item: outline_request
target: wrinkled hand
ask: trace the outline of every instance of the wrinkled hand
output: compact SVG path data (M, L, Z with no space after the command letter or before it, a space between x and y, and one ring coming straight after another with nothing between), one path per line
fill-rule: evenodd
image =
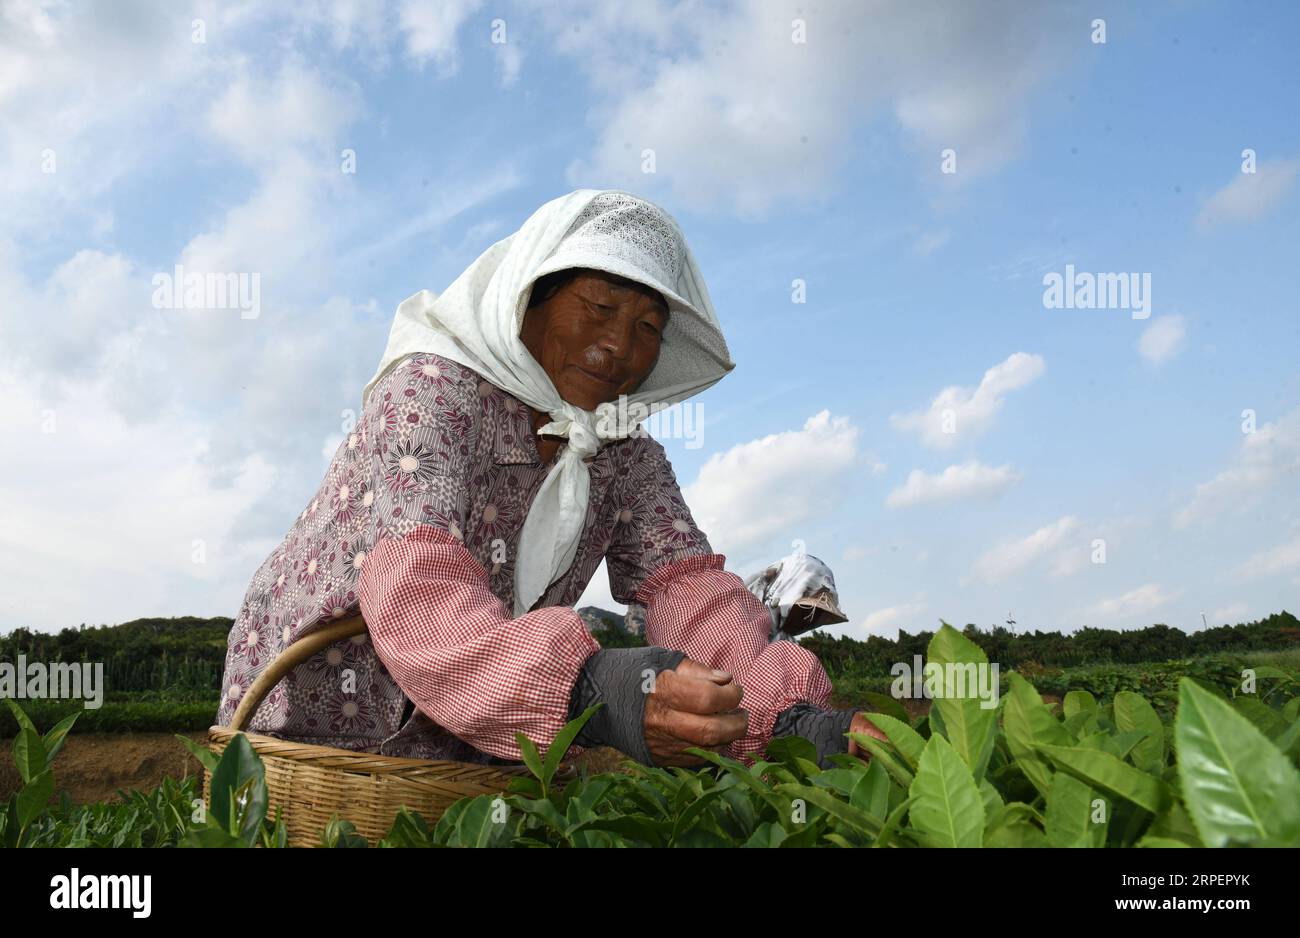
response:
M661 671L656 678L653 692L647 696L644 719L645 740L655 766L692 766L705 764L705 760L682 750L693 747L721 752L732 742L743 737L748 730L748 712L738 708L744 691L728 672L717 672L694 659L684 658L675 670Z
M867 719L864 711L859 711L854 716L849 728L849 733L861 733L883 741L887 740L886 735ZM850 735L849 740L848 754L856 757L865 762L870 762L871 752L864 747L860 747Z

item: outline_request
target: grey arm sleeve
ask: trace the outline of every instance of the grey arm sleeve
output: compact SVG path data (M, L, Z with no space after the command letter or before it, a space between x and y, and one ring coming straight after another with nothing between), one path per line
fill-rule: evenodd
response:
M686 656L684 652L651 646L625 649L602 649L591 656L584 665L571 693L568 720L573 720L594 703L605 703L583 727L573 742L582 747L610 746L643 764L654 765L644 737L644 713L647 694L643 689L647 670L657 675L664 670L674 670Z
M847 753L849 741L846 735L857 710L824 710L810 703L800 702L781 712L774 723L772 737L776 738L793 735L808 739L816 747L819 767L825 769L834 767L828 757L832 754Z

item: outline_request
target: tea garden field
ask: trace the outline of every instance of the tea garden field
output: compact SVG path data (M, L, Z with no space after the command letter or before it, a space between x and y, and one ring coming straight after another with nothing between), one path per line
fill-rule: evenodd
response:
M700 749L708 764L698 769L646 767L627 761L620 771L588 772L562 785L556 780L561 757L593 709L568 725L546 752L519 737L530 777L515 779L507 793L460 800L435 821L403 810L384 839L370 845L341 817L321 830L321 844L333 847L397 846L1096 847L1300 846L1300 648L1230 653L1167 662L1056 669L1025 662L1001 673L996 706L941 686L926 712L912 713L889 693L891 681L834 670L835 705L867 708L887 741L854 735L872 757L834 756L829 770L817 767L813 745L799 738L776 739L753 767ZM44 703L25 709L9 699L13 753L22 784L0 811L0 842L7 846L285 846L287 835L268 800L263 764L242 735L218 757L178 735L213 774L206 805L199 798L199 778L171 779L148 791L122 791L120 801L78 805L57 791L55 758L82 716ZM101 725L189 731L216 710L199 698L169 701L163 697L107 702ZM925 661L946 668L988 667L985 651L946 623L929 641Z

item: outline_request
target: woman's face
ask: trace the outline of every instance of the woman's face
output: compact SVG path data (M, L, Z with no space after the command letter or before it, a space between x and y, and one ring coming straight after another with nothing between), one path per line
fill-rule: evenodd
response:
M668 306L656 291L624 278L596 271L583 271L559 288L553 296L526 311L520 338L551 379L562 399L587 411L635 390L648 376L656 364L668 316Z

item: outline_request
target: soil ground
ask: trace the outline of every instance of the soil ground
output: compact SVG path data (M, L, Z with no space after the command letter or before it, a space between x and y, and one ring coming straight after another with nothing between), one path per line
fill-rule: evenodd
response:
M189 774L201 777L201 766L171 733L101 734L78 734L74 732L68 736L53 765L56 788L67 790L74 804L96 803L120 800L117 789L152 790L160 785L164 776L179 778ZM5 801L20 785L20 777L11 757L0 760L0 802ZM201 744L206 738L206 730L184 734Z

